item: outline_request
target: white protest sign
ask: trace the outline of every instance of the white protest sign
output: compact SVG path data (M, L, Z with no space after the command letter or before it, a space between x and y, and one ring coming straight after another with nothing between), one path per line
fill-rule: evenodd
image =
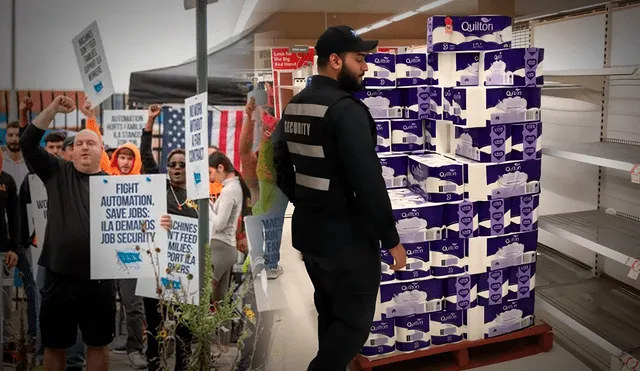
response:
M28 209L29 219L33 221L37 245L31 248L32 263L32 268L34 272L34 278L37 278L37 263L41 254L44 241L47 222L48 198L46 189L44 184L38 176L33 174L28 175L31 203Z
M151 278L155 276L148 251L152 252L167 245L167 232L161 227L159 222L162 215L166 214L167 207L166 188L166 177L163 173L152 175L118 176L93 176L90 180L90 205L91 233L90 263L91 279Z
M185 139L187 187L187 197L193 200L209 198L208 163L208 120L207 93L204 93L185 99Z
M160 284L163 289L163 298L177 299L188 304L199 304L198 229L198 219L175 215L171 215L172 227L168 234L168 244L156 255L158 263ZM139 279L136 288L136 295L141 297L158 298L156 279Z
M72 40L73 45L83 82L84 91L93 106L97 106L114 93L114 88L110 70L108 66L104 49L96 20L94 21Z
M105 144L111 147L116 148L128 142L135 144L139 149L141 139L142 131L146 125L148 114L148 110L103 110L103 125L104 132L103 139Z

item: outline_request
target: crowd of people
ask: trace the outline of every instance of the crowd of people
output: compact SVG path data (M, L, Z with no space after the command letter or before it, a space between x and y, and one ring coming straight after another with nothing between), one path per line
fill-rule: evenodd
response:
M0 212L6 214L7 218L0 218L0 253L5 264L6 278L14 267L20 270L27 299L28 339L46 370L82 370L85 364L89 370L108 370L110 344L114 353L127 354L129 365L135 369L159 370L157 332L163 324L158 299L135 296L136 279L90 280L90 245L89 178L96 175L119 176L162 173L152 151L154 123L161 113L161 105L151 105L148 109L148 121L141 134L140 148L131 143L112 149L105 147L95 111L88 100L78 108L86 117L86 127L73 135L49 127L57 114L68 114L76 109L75 102L66 96L58 96L30 122L29 115L33 105L29 97L20 102L20 120L7 124L6 145L0 170ZM210 242L214 276L212 302L223 300L230 287L233 266L238 262L238 254L247 254L247 244L242 221L259 195L256 184L250 189L229 158L212 145L209 150L210 206L208 212L211 221ZM197 202L186 197L186 162L184 149L176 149L167 154L167 215L157 216L161 226L170 230L171 223L170 214L198 218ZM32 202L28 177L35 174L43 183L47 193L48 202L46 231L44 236L36 236L29 226L28 205ZM191 333L185 328L178 325L175 342L176 370L185 369L190 353ZM11 287L5 287L3 342L7 356L16 348L11 325ZM116 296L119 296L126 320L126 341L115 345ZM245 126L256 124L252 114L256 107L253 101L246 106ZM31 261L30 248L42 248L39 261ZM277 278L283 271L278 267L269 271L269 278ZM248 166L249 179L256 179L256 169ZM244 165L248 156L257 156L245 150L242 155ZM32 265L37 265L37 283L33 274ZM254 134L243 131L243 137ZM250 362L239 362L248 368ZM40 146L44 135L45 146Z

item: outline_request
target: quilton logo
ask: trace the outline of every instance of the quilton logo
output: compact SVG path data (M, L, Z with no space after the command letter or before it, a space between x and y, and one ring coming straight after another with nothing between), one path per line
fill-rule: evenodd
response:
M388 64L391 62L389 57L387 56L383 56L385 57L379 57L374 59L374 63L379 64Z
M406 65L407 64L419 63L422 62L422 58L419 57L419 56L415 56L411 58L407 58L405 61Z
M377 325L372 325L370 329L371 332L373 332L387 330L389 329L389 327L388 323L383 323L376 326Z
M413 290L418 290L420 289L418 281L408 285L402 285L401 288L402 291Z
M505 169L506 172L511 172L520 171L522 170L521 165L520 163L515 163L511 166L506 166Z
M423 326L424 324L424 322L422 318L418 318L416 321L412 322L407 322L407 328L410 328L418 326Z
M520 89L515 89L513 90L507 90L505 94L508 97L518 96L522 96L523 94L522 90Z
M515 242L520 242L519 235L515 235L509 238L505 238L504 242L506 243L504 244L509 244Z
M459 247L457 243L453 243L449 246L446 246L442 247L442 251L445 252L457 250L459 249Z
M457 314L455 313L449 313L451 314L441 316L440 321L443 322L454 320L458 319L457 318Z
M367 93L366 93L368 97L382 96L383 94L383 92L382 91L368 90L367 89Z
M418 217L420 216L420 212L417 210L416 209L412 209L411 211L404 212L400 215L404 218L409 218Z
M462 22L461 29L466 32L485 31L494 31L494 25L490 23L490 18L483 17L480 21L471 22L467 21Z

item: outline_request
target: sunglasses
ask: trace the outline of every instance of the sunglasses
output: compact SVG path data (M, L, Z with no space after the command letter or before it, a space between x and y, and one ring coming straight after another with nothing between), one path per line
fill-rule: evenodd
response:
M168 167L173 168L177 168L175 167L181 168L185 168L185 162L169 162L168 165Z

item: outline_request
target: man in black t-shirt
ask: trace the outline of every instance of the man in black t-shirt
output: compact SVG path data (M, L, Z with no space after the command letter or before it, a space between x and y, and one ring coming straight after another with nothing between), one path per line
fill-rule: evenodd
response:
M48 196L48 213L43 250L38 264L46 268L45 282L41 292L40 324L43 344L45 348L44 367L50 371L65 371L66 349L76 343L76 329L80 328L87 350L87 370L107 370L109 363L108 347L115 335L116 300L114 282L110 280L90 280L90 212L89 208L90 190L90 177L96 175L107 175L99 168L103 147L97 135L89 130L82 130L75 137L73 162L66 161L46 152L39 144L44 133L57 113L67 114L75 110L75 103L69 97L57 96L49 106L40 113L26 129L20 140L26 162L45 185Z

